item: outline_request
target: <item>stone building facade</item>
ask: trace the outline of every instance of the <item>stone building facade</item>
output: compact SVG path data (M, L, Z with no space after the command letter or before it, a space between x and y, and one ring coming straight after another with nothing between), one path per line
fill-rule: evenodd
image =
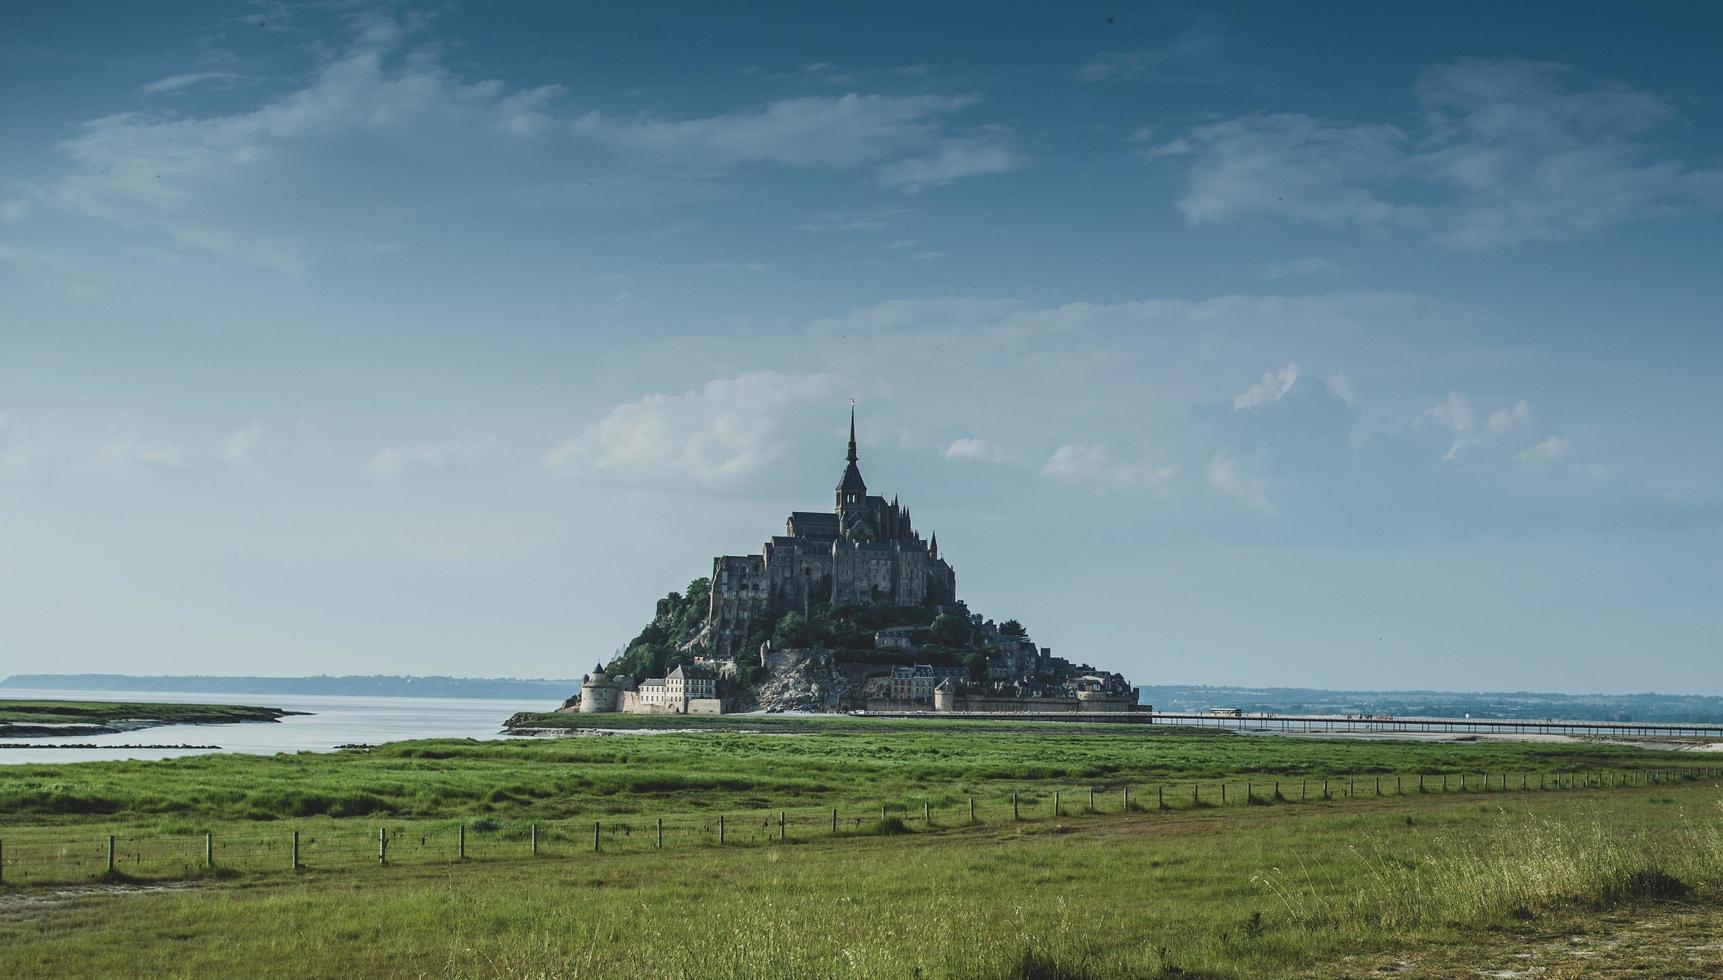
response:
M936 534L926 541L913 528L909 507L870 493L859 470L854 412L852 407L846 469L836 488L834 511L793 512L786 521L785 533L767 540L759 554L715 557L711 581L709 618L713 631L713 654L722 659L741 653L753 621L793 611L806 613L811 602L825 598L834 604L864 604L914 606L956 598L955 570L939 554Z

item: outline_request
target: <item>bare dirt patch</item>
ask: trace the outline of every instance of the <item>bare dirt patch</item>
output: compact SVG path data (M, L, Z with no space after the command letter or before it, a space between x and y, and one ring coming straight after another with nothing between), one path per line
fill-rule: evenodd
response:
M1455 941L1408 948L1391 953L1350 957L1311 971L1307 976L1406 976L1452 978L1536 978L1540 980L1574 980L1597 977L1701 978L1723 976L1723 906L1662 903L1609 912L1557 917L1512 930L1493 929L1465 935Z
M187 890L198 886L197 882L164 882L144 884L92 884L23 891L0 892L0 924L19 922L55 912L70 906L93 900L117 896L146 896Z

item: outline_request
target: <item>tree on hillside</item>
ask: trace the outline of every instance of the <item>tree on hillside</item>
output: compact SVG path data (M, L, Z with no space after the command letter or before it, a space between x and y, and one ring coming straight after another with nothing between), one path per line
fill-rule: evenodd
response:
M672 591L657 601L653 618L609 665L606 671L615 676L631 676L638 680L653 676L662 676L687 658L680 648L697 635L705 623L709 609L710 579L703 577L692 581L683 593Z
M943 613L935 617L930 627L930 632L935 642L946 646L963 647L968 645L971 637L971 626L967 620L947 613Z
M1019 621L1013 619L1009 619L999 626L998 631L1002 636L1022 637L1027 635L1026 630Z
M805 617L796 612L789 612L780 618L772 634L773 646L779 648L804 648L812 646L817 639L816 632Z

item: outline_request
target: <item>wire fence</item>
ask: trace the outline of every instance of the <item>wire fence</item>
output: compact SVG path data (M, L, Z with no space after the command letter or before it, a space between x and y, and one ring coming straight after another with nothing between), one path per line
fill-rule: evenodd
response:
M1315 778L1262 778L1049 788L1042 786L986 796L944 794L861 806L769 808L658 816L612 815L531 822L495 819L362 822L358 819L296 828L273 822L231 833L160 836L97 833L63 840L42 839L23 828L0 840L0 888L60 885L94 881L160 881L228 874L350 869L381 865L423 865L572 857L592 853L643 853L674 849L763 846L801 841L935 831L976 825L1057 820L1093 815L1348 801L1439 794L1603 790L1693 781L1723 776L1723 767L1691 767L1668 769L1412 775L1396 774Z

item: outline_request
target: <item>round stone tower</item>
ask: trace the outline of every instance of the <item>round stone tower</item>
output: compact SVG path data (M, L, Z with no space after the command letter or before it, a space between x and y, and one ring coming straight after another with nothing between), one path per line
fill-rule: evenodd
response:
M601 665L595 665L594 671L586 675L581 686L580 713L613 713L620 710L621 696L621 687L616 681L607 677Z
M950 712L956 710L956 685L948 676L936 686L933 692L933 709L938 712Z

